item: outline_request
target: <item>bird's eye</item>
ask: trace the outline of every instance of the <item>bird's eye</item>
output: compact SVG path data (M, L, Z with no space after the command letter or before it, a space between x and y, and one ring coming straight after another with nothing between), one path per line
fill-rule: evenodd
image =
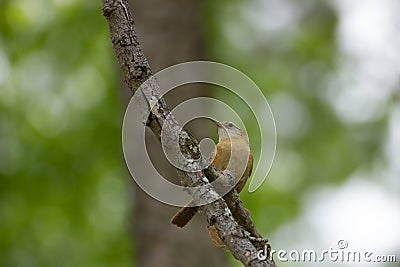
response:
M233 123L229 122L228 125L229 127L233 127Z

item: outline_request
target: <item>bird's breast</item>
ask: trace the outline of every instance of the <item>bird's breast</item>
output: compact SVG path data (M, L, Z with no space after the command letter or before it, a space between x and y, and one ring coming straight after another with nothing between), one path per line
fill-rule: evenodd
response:
M222 140L217 144L215 156L213 162L214 166L221 171L228 170L233 173L236 179L241 180L236 184L236 189L240 192L244 186L251 172L253 163L253 158L247 139L243 137L239 136L237 137L227 138Z

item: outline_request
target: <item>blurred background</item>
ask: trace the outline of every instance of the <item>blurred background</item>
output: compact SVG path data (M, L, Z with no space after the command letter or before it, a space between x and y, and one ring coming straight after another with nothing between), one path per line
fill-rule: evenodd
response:
M263 0L231 1L139 0L130 3L144 51L154 71L188 60L213 60L230 65L242 71L255 81L269 101L276 121L278 142L275 161L267 180L254 194L243 191L241 195L259 230L268 237L273 249L290 251L338 249L338 240L347 241L349 251L371 252L375 255L396 255L397 263L368 263L369 266L400 266L400 93L400 24L400 2L396 0ZM123 115L131 94L123 85L112 49L106 22L101 13L101 1L53 0L1 0L0 5L0 266L240 266L229 253L214 247L208 237L205 218L200 215L184 229L180 230L169 224L169 219L177 209L157 202L141 192L129 176L122 156L121 131ZM222 98L237 108L247 126L253 148L257 151L257 126L240 101L224 91L194 85L166 97L168 104L174 106L184 99L200 95ZM198 137L215 136L215 129L199 121L188 127ZM275 258L278 266L300 266L319 265L353 266L357 263L280 262ZM159 144L148 134L148 146L157 161ZM159 170L175 177L174 170L160 158Z

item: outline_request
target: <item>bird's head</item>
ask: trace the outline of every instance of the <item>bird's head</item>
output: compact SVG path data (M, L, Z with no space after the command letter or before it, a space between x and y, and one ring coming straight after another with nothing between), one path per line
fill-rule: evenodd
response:
M232 122L228 121L222 121L220 122L216 120L212 119L211 119L217 127L218 134L219 138L219 142L220 141L226 138L233 137L236 135L242 136L247 138L247 137L246 133Z

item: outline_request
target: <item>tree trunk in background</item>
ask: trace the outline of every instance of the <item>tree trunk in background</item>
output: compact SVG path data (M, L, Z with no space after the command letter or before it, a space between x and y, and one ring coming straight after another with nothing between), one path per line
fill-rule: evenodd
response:
M227 266L228 262L224 251L213 246L207 232L205 219L200 213L183 229L179 229L170 223L170 219L178 209L161 203L148 196L135 183L134 208L134 236L138 266L143 267L216 266ZM204 42L202 34L201 15L201 1L175 0L137 0L130 3L142 47L154 73L168 66L187 61L204 59ZM176 170L165 160L159 142L149 133L146 144L151 158L161 173L178 183ZM191 85L177 90L165 98L170 108L189 98L206 94L207 87L199 85ZM199 121L186 128L198 138L208 136L211 129L205 121ZM142 153L138 153L136 160L144 160Z

